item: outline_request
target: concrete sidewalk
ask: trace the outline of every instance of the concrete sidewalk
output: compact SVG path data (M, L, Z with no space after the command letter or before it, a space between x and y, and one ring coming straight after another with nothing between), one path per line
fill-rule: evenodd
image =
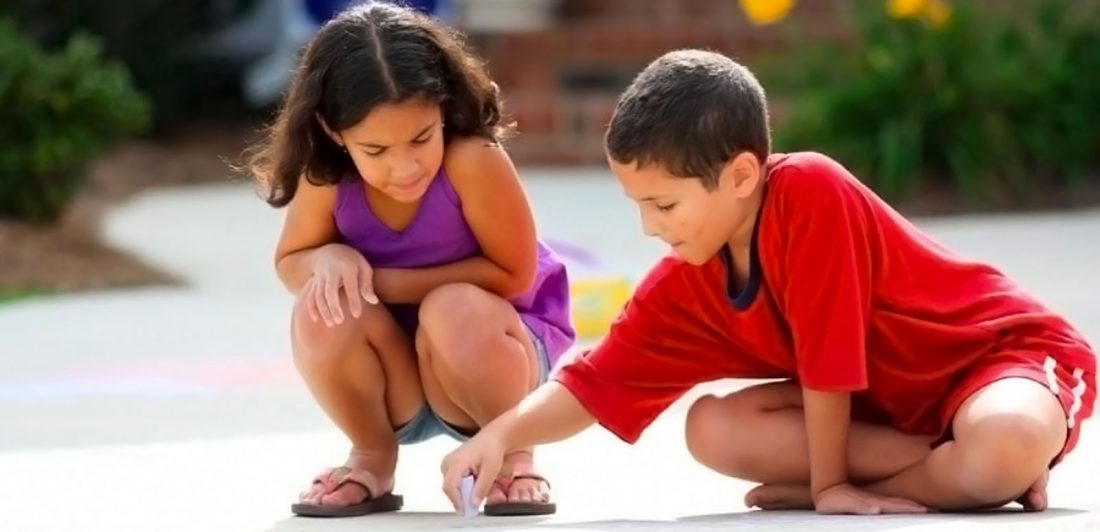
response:
M1088 421L1079 449L1051 477L1052 510L1035 516L1008 510L989 514L858 518L746 511L740 499L751 486L710 473L690 459L681 440L686 403L702 392L736 388L747 383L720 382L702 386L660 418L636 446L626 446L599 428L540 451L540 467L551 479L560 514L546 519L457 518L440 491L439 460L455 443L440 438L402 450L397 491L406 497L406 510L397 514L335 520L292 518L288 506L318 469L341 462L347 445L310 399L290 363L286 329L289 301L272 274L271 255L283 213L270 210L243 185L152 190L115 210L103 228L111 241L191 281L189 288L138 290L47 298L0 306L0 531L188 530L265 532L417 529L698 530L737 527L768 530L928 530L935 528L1034 530L1100 530L1100 494L1092 482L1100 467L1100 428ZM1100 277L1094 269L1100 262L1100 210L1073 213L922 220L918 223L951 247L1000 266L1081 328L1095 342L1100 336ZM543 236L596 253L604 270L636 279L664 249L640 235L636 213L609 178L598 172L525 172L528 189Z

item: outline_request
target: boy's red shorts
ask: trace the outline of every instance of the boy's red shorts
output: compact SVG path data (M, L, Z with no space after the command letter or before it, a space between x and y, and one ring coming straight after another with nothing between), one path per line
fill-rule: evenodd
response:
M1058 399L1066 415L1068 431L1067 438L1062 450L1050 465L1056 465L1075 447L1080 435L1080 424L1092 414L1097 393L1095 368L1086 369L1071 367L1046 354L1024 351L1005 352L973 366L948 393L939 411L942 435L935 441L934 446L951 439L952 422L958 410L967 399L984 387L998 380L1006 378L1025 378L1043 385Z

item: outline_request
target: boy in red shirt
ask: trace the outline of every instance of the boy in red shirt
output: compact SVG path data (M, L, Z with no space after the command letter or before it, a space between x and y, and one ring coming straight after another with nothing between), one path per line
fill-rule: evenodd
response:
M1082 421L1091 415L1096 394L1096 356L1078 332L992 267L964 259L923 234L833 160L816 153L771 154L764 90L748 70L720 54L677 50L651 63L622 95L605 138L610 164L624 191L640 208L645 233L668 242L674 253L650 270L608 335L599 345L560 370L557 376L444 460L445 490L459 508L458 481L468 473L477 476L475 499L482 499L498 476L505 451L565 439L596 421L631 444L660 413L696 384L724 378L786 378L720 397L704 396L691 407L686 422L686 444L698 462L721 473L761 483L746 496L746 505L767 508L816 508L818 512L863 514L988 508L1017 499L1029 510L1045 509L1047 471L1075 446Z

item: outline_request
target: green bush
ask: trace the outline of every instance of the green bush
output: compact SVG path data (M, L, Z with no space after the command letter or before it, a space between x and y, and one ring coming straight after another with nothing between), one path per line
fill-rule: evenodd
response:
M979 201L998 196L1023 197L1041 190L1072 189L1100 170L1100 4L1053 0L1017 0L1003 5L976 1L947 2L952 16L933 24L927 17L892 17L882 2L857 1L843 5L851 16L855 40L845 43L804 42L796 44L763 68L766 83L791 102L788 119L777 125L776 150L815 149L833 154L886 197L900 198L922 187L953 187L966 199Z
M21 33L12 21L0 18L0 108L5 110L0 136L0 217L24 219L37 222L47 222L55 219L68 202L89 158L115 139L141 130L147 125L149 108L145 98L132 87L127 71L122 65L102 59L98 42L89 36L75 35L65 48L55 53L47 53Z
M178 126L203 117L221 120L234 113L244 113L246 107L240 104L239 66L198 56L194 50L201 38L226 25L257 0L165 0L87 1L60 0L5 0L11 15L33 40L47 47L64 45L75 32L87 32L97 36L107 55L127 65L135 84L152 102L152 126L159 132L169 133Z

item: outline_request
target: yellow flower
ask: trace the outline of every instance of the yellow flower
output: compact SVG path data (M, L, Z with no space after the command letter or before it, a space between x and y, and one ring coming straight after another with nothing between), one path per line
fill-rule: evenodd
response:
M920 16L925 10L929 0L888 0L887 5L887 11L891 17L902 19L907 18L914 18Z
M929 0L924 11L924 17L930 25L937 28L941 27L950 19L951 13L951 8L944 0Z
M779 21L786 17L793 7L795 0L739 0L740 6L750 21L755 25L765 25L774 23Z

